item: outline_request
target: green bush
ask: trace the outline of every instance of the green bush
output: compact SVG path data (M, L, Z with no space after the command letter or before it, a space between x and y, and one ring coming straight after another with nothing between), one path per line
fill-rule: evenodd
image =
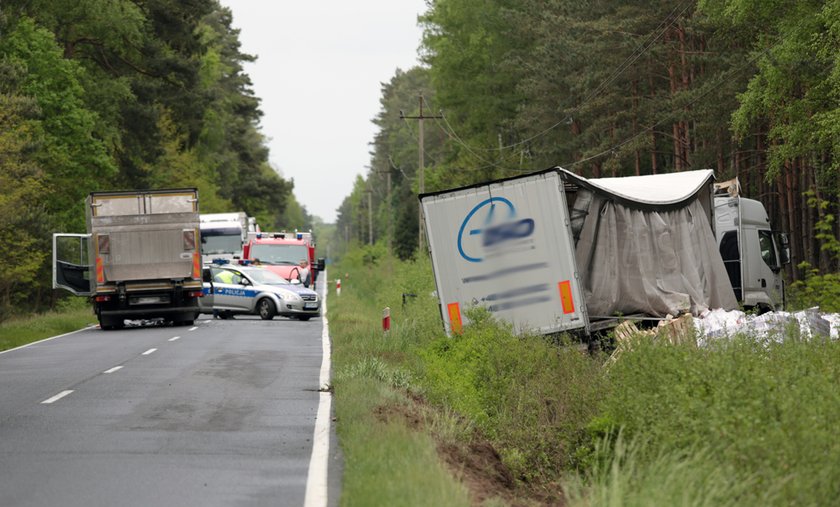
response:
M462 334L435 340L422 353L425 365L423 380L428 398L439 405L448 406L469 419L500 448L503 459L517 477L526 480L556 476L561 468L574 465L576 447L586 436L585 423L594 416L603 381L599 364L574 346L556 347L540 336L515 336L509 327L495 322L484 310L473 310L467 313L470 321Z
M762 493L771 487L778 489L776 505L823 505L840 496L840 442L836 437L836 423L840 418L840 343L828 341L804 341L791 337L781 343L761 341L748 337L737 337L730 341L720 341L703 350L689 346L673 346L643 339L610 368L609 387L602 404L602 416L614 422L633 438L643 438L645 443L636 457L644 467L662 454L690 453L692 449L709 448L708 458L723 469L732 470L741 480L755 483L744 500L745 504L762 505Z
M818 270L811 268L809 262L801 263L798 267L805 272L805 279L794 282L789 286L788 297L788 306L792 309L802 309L818 306L823 312L835 313L840 311L840 273L831 273L820 275Z

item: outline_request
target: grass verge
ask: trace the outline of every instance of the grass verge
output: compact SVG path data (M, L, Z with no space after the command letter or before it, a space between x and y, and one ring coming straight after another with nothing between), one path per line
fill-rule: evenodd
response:
M0 324L0 351L7 350L40 340L80 329L97 322L95 316L92 312L89 304L85 299L70 299L57 310L40 314L23 317L12 318Z
M330 310L338 432L346 459L343 505L579 505L583 506L760 505L827 505L840 495L840 447L834 431L840 412L840 342L801 338L795 328L766 340L741 335L700 348L688 343L676 345L641 337L606 369L604 356L590 356L564 341L537 336L517 336L479 309L468 314L471 322L459 336L444 337L428 261L401 263L389 258L378 246L352 251L333 272L342 272L342 296L331 296ZM393 330L386 336L380 329L381 310L390 306Z

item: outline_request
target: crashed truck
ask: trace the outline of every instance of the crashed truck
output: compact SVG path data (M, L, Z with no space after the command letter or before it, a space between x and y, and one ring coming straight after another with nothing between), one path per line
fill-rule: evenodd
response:
M54 233L53 238L53 287L67 290L76 295L90 297L102 330L124 328L125 321L161 318L176 325L192 325L200 312L198 298L202 297L202 276L199 234L198 191L193 188L183 189L101 192L90 193L85 202L87 230L84 234Z
M734 209L720 223L715 218L714 171L706 170L633 177L587 179L558 167L530 174L420 196L443 323L448 333L458 333L467 322L466 310L481 305L501 320L510 322L517 331L531 331L546 334L568 331L585 334L617 324L617 317L658 318L689 312L696 315L713 308L736 309L739 304L729 276L747 265L744 256L761 259L760 253L746 249L754 244L746 239L751 231L737 221ZM724 264L714 229L718 223L737 232L740 264ZM775 254L774 274L779 275L781 255ZM770 235L772 248L778 249L777 236ZM764 285L776 287L775 280Z

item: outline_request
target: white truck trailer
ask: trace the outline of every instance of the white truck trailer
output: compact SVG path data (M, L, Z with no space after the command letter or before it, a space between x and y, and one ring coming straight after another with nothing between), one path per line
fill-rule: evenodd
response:
M256 223L249 219L245 212L233 212L229 213L204 214L200 215L201 248L203 264L208 264L217 258L230 262L242 258L243 247L248 238L249 230L256 230Z
M175 324L191 325L199 314L199 299L202 295L201 259L198 241L199 232L198 194L196 189L158 190L91 193L86 200L87 234L53 234L53 287L67 290L77 295L90 297L102 330L122 328L126 319L142 319L163 318Z
M622 178L585 179L559 167L522 176L421 196L441 312L447 332L458 332L466 321L464 310L479 304L520 330L529 330L547 334L571 329L587 333L622 315L658 317L690 312L696 315L710 308L734 309L738 304L715 237L714 175L711 170ZM758 255L759 251L740 249L740 255Z

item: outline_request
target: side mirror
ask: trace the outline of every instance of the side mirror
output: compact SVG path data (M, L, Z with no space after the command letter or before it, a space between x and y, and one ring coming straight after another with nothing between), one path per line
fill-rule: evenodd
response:
M776 237L777 243L779 247L779 256L778 256L781 267L790 263L790 249L789 238L788 233L781 232L777 232Z
M302 283L301 282L299 279L295 278L294 278L290 280L290 284L294 285L298 285Z
M251 283L250 280L246 278L242 278L240 284L244 286L248 286L252 284Z
M325 268L325 259L323 258L319 258L317 261L316 269L319 271L323 271Z

